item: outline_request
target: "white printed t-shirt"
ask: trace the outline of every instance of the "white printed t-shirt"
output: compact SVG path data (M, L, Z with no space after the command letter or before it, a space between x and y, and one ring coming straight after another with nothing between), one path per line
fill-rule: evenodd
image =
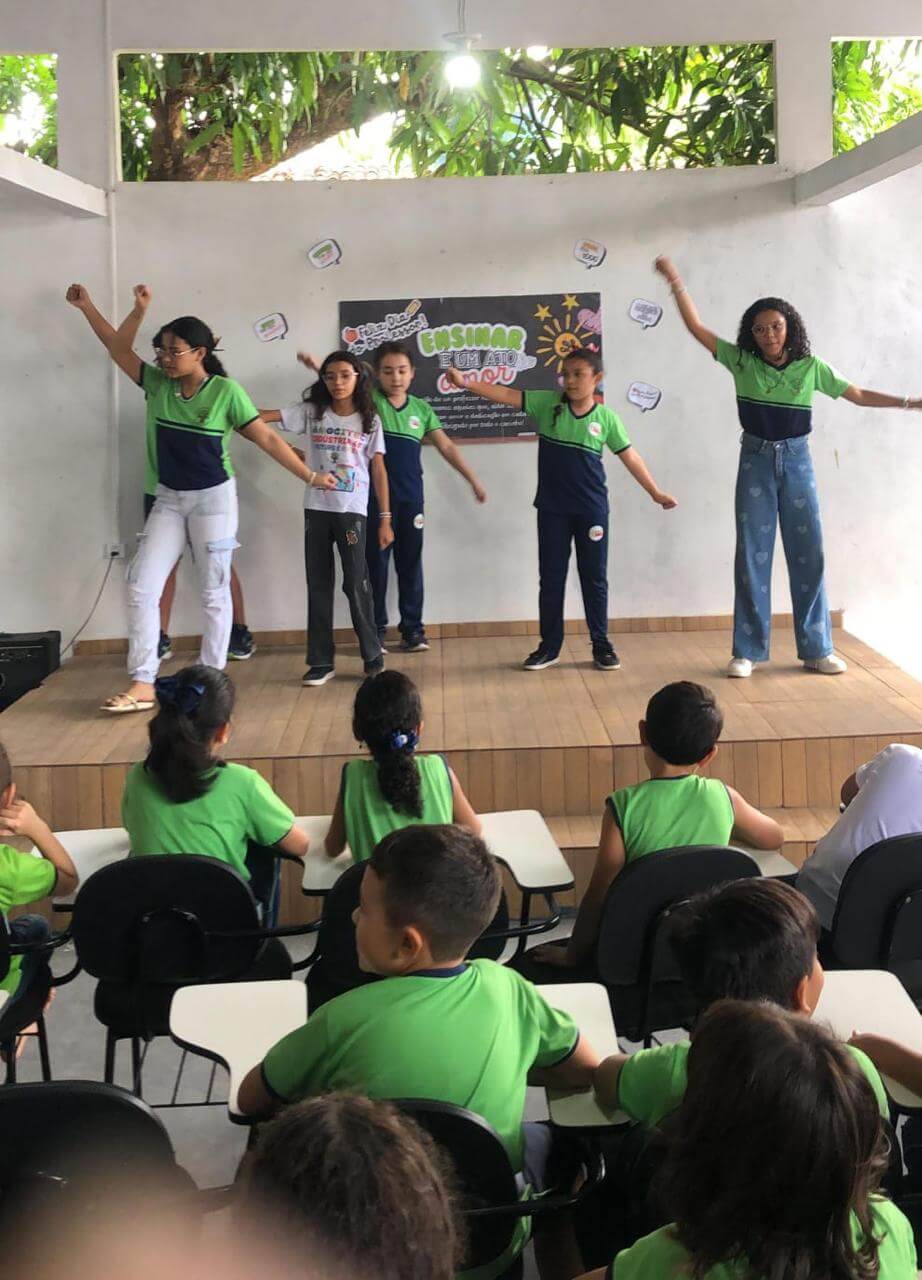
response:
M797 877L796 886L815 906L824 928L831 929L841 883L852 862L865 850L882 840L897 836L922 832L922 749L906 744L891 744L856 771L858 792L832 828L818 843Z
M320 419L315 418L312 406L302 401L281 410L281 430L288 434L305 436L307 464L312 470L335 473L341 486L336 489L324 490L305 486L304 507L310 510L367 515L369 495L369 467L374 454L385 454L384 435L379 417L374 415L372 431L364 434L360 414L339 416L327 408Z

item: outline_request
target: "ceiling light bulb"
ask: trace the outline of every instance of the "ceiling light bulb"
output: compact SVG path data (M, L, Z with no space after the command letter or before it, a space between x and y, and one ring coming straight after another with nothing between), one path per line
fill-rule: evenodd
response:
M479 83L481 74L481 69L479 61L468 49L452 56L445 64L445 75L452 89L471 89Z
M528 58L534 61L540 61L546 58L550 52L549 47L545 46L534 45L530 46L526 49L526 54Z

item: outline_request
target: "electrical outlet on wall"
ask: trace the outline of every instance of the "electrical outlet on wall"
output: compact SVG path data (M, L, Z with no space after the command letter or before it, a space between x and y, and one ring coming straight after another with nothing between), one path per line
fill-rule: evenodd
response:
M125 558L125 544L122 542L116 542L108 543L104 543L103 554L104 558L108 560Z

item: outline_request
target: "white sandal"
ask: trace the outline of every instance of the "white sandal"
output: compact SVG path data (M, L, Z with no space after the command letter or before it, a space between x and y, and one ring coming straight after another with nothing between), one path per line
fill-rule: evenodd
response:
M138 700L133 695L126 693L119 693L107 699L105 703L100 706L101 711L112 714L124 714L151 711L154 707L154 700Z

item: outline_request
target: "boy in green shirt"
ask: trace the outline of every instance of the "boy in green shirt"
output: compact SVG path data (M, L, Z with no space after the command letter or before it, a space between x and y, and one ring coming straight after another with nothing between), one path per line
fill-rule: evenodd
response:
M36 901L54 892L63 896L73 892L79 882L76 871L68 853L28 802L18 798L10 760L4 747L0 743L0 837L12 837L30 840L41 856L36 857L0 842L0 909L5 914L13 906ZM15 1003L25 995L32 981L44 966L44 958L39 950L24 956L11 956L8 970L0 982L0 990L11 996L0 1014L4 1018ZM50 938L50 927L40 915L22 915L6 924L11 944L40 943Z

